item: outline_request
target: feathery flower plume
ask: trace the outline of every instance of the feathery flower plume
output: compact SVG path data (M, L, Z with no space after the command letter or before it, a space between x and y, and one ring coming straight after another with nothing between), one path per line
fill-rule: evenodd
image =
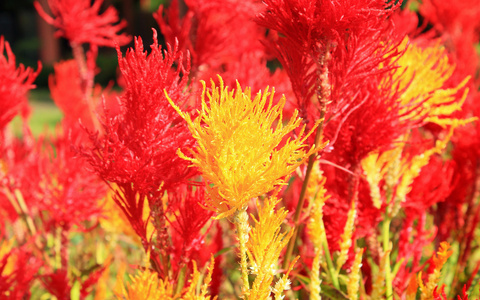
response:
M447 80L452 76L456 66L450 63L446 52L444 48L440 46L439 41L432 45L424 48L414 43L409 44L408 38L405 38L399 48L403 53L396 62L399 67L394 70L393 80L398 84L399 89L403 91L400 96L401 110L402 118L409 119L420 120L425 123L430 122L443 126L457 124L464 124L472 120L460 120L450 117L453 113L460 110L465 100L469 90L464 88L463 95L459 96L460 92L471 78L467 77L454 88L445 88Z
M173 44L177 39L181 51L190 53L192 57L192 73L195 78L207 81L216 74L221 74L225 83L234 85L237 80L242 85L249 85L254 91L263 88L269 81L271 75L266 65L267 55L261 41L265 35L265 29L257 25L253 20L256 14L263 7L257 0L245 0L240 5L237 1L225 0L191 1L188 0L184 2L187 10L184 16L180 19L179 6L179 1L172 1L166 10L162 5L154 15L167 43Z
M199 292L197 288L201 282L202 276L198 270L195 262L193 262L193 273L188 287L178 293L174 291L174 287L171 282L158 278L158 274L146 268L139 272L134 276L130 275L131 282L126 287L122 284L119 293L116 295L118 299L135 300L161 299L168 300L180 299L183 300L210 300L211 296L207 295L209 286L212 279L212 275L214 266L214 260L212 255L208 268L206 276L204 277Z
M275 197L269 197L261 207L259 204L258 219L253 218L255 224L249 234L249 239L247 244L249 261L250 265L251 273L256 276L248 295L254 299L265 299L271 294L271 284L277 272L277 268L281 252L286 245L293 234L293 230L281 233L281 226L286 217L287 213L282 207L275 212L275 207L279 200Z
M97 174L107 183L115 183L118 188L115 192L114 200L126 215L134 230L141 239L146 251L152 240L151 236L147 236L147 223L151 220L156 230L155 240L156 250L152 252L152 260L158 260L160 253L166 258L169 241L162 195L166 191L185 183L198 172L193 168L189 168L187 162L176 155L176 150L190 148L196 143L187 129L186 124L167 101L163 91L166 90L177 105L183 105L189 96L187 86L189 70L189 65L182 65L183 57L176 47L165 50L158 44L157 35L154 30L150 54L144 51L142 38L135 39L135 49L129 49L123 58L118 46L117 49L120 70L125 81L125 90L120 99L120 113L112 116L107 108L102 119L103 134L91 133L90 137L92 144L89 148L81 147L81 151ZM145 201L150 207L150 216L144 220L143 215ZM161 268L164 275L168 273L167 258ZM160 271L159 266L155 265L156 271Z
M272 105L273 93L268 92L268 87L265 92L259 93L252 100L250 89L243 91L239 84L236 89L230 91L223 84L222 79L219 75L220 87L216 87L212 80L212 90L208 92L203 81L202 106L199 116L193 120L191 116L183 112L169 99L179 114L187 121L189 130L198 143L197 148L189 150L193 157L186 156L183 151L179 151L179 156L190 162L200 170L208 183L212 183L213 187L209 188L209 198L205 207L218 213L217 218L229 217L237 211L244 210L251 199L271 191L276 187L286 184L286 177L296 169L311 154L315 152L315 148L306 149L304 142L311 132L305 135L303 128L296 139L288 140L282 145L283 139L299 126L301 119L295 114L284 126L282 118L282 110L285 103L285 97L276 105Z
M319 164L317 160L314 165L313 177L311 183L309 183L309 188L311 191L307 193L310 194L309 201L311 205L310 217L307 225L308 233L309 237L312 242L315 249L321 249L324 241L325 235L325 229L323 223L323 206L330 196L327 195L327 191L325 187L326 178L322 174L319 168Z
M442 268L447 261L450 256L452 255L453 251L448 249L452 246L447 242L442 242L438 251L437 254L432 257L432 261L434 266L433 272L428 276L428 280L425 286L421 277L421 271L418 275L418 283L420 288L421 294L421 299L423 300L432 299L433 294L438 286L438 281L440 278Z
M422 167L427 165L431 156L442 151L449 141L454 129L460 125L472 122L475 118L463 119L458 119L452 116L455 112L460 110L466 98L469 89L461 91L470 79L466 77L457 87L448 89L444 87L456 67L449 63L445 50L437 44L423 48L413 43L409 45L406 37L399 48L403 53L395 63L399 67L392 71L393 79L398 89L402 91L399 98L400 108L398 112L401 120L414 120L420 124L431 122L445 127L449 125L449 133L441 140L437 141L434 148L427 150L419 155L408 157L402 157L403 149L407 139L407 131L397 140L395 148L382 152L384 153L373 152L363 159L361 163L370 187L370 191L375 207L379 208L381 204L379 188L380 180L385 179L385 184L392 189L396 185L395 198L397 203L403 202L413 181L418 175ZM396 205L395 211L400 207Z
M118 13L114 7L110 6L102 13L99 13L104 0L94 0L93 5L91 0L48 0L48 5L54 17L47 14L38 1L33 2L40 16L48 23L57 28L56 37L64 37L69 40L72 44L80 45L84 43L88 43L98 46L115 47L115 44L124 45L128 43L131 38L124 33L119 34L118 32L126 27L126 21L119 21Z
M21 109L22 107L27 105L27 92L35 87L33 83L41 69L40 62L36 73L29 67L25 68L21 63L17 69L15 61L15 56L12 51L8 42L5 41L3 36L0 36L0 132L13 118ZM0 140L0 146L4 142ZM4 51L6 52L6 56L4 55Z
M342 95L345 87L352 81L361 81L376 72L376 66L387 57L377 52L390 53L387 49L382 50L379 43L386 18L399 6L391 5L382 0L365 0L357 1L353 0L331 1L320 0L316 1L303 0L299 1L289 0L268 0L263 2L266 8L257 17L257 23L277 32L270 46L288 73L296 96L301 118L310 120L322 118L328 104L332 110L343 109L350 100ZM362 60L359 65L354 60ZM360 42L369 39L368 43Z
M307 197L311 206L310 217L307 226L307 233L314 247L314 254L315 254L311 269L310 278L310 300L320 300L321 298L320 294L321 290L320 266L322 258L324 254L323 247L326 242L326 234L323 219L323 208L325 201L330 197L326 195L325 183L326 179L320 170L319 163L317 160L314 164L312 174L312 180L309 182L307 190Z
M365 248L360 248L362 249L357 249L352 267L349 276L347 286L348 297L350 300L354 300L358 299L358 295L360 283L361 278L360 269L362 265L362 258Z
M340 251L339 255L337 259L337 268L340 269L344 265L348 258L348 253L352 245L352 239L355 227L356 215L357 213L356 208L355 201L352 201L351 207L348 213L347 217L347 221L344 228L344 231L341 236L341 241L339 241L339 245Z
M158 274L147 268L134 276L130 275L131 283L127 284L126 288L122 284L122 291L120 295L116 295L118 299L136 300L162 299L169 300L174 300L174 295L173 286L167 281L163 281L162 279L158 278Z
M213 299L208 294L208 289L210 284L212 280L212 276L214 268L214 259L212 255L211 257L209 265L207 269L207 273L203 280L203 284L201 281L201 275L197 268L195 261L193 263L193 272L192 276L190 280L190 284L186 291L181 299L184 300L208 300ZM199 291L197 291L197 288L200 283L202 283ZM213 300L214 300L218 297L214 297Z
M121 184L133 184L134 189L145 193L152 192L158 194L157 190L163 182L163 188L168 189L184 182L195 174L195 170L188 168L188 163L176 156L175 152L178 148L185 149L194 145L194 141L186 128L186 125L166 100L163 92L165 88L177 105L182 105L188 97L184 92L187 85L189 66L179 65L174 70L174 64L182 59L182 54L178 52L176 47L163 50L158 44L156 31L153 35L154 41L151 47L152 51L149 55L144 51L142 38L135 39L135 49L128 50L124 58L117 47L120 70L126 82L125 92L120 99L121 113L116 116L111 116L107 110L103 122L104 135L92 134L93 147L86 154L93 167L104 180Z
M199 145L194 149L189 149L192 157L188 157L179 150L179 156L190 162L201 171L208 184L212 183L214 187L208 187L209 198L204 207L217 213L216 219L233 216L232 220L236 225L239 242L243 285L243 293L247 294L249 290L246 248L250 228L248 222L247 205L250 200L286 184L286 178L313 153L318 150L313 147L308 150L304 142L312 132L305 135L303 127L296 139L284 141L284 138L300 125L301 120L295 113L285 126L282 121L282 112L285 102L284 96L277 105L273 106L273 92L259 92L253 100L249 87L243 92L241 87L237 82L237 89L229 91L228 87L224 87L222 79L219 75L220 87L216 87L213 81L211 91L207 91L204 81L199 116L193 120L189 114L183 112L168 98L171 104L186 121L190 130Z

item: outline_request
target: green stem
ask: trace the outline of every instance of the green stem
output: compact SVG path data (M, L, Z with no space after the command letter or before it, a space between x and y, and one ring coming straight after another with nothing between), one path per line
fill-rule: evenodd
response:
M302 186L299 198L295 212L293 221L295 225L293 234L288 244L286 253L284 258L283 265L283 269L288 269L290 263L294 248L296 244L298 236L298 232L300 227L299 220L304 204L305 200L305 196L308 185L308 183L313 167L316 157L316 153L310 155L308 162L304 180ZM325 106L321 113L321 120L317 128L315 139L315 147L318 146L321 137L323 132L323 119L325 115Z
M330 98L331 90L328 78L328 63L331 59L330 50L331 44L327 42L327 45L321 49L318 49L318 57L315 53L317 66L316 69L317 74L316 85L316 95L320 108L319 124L316 131L315 142L314 141L315 147L318 147L323 131L327 103ZM293 219L295 228L292 237L289 242L283 263L283 268L287 269L290 263L291 259L298 237L298 233L300 229L299 219L302 211L305 200L305 195L308 185L308 183L316 156L316 152L315 154L310 155L304 180L295 212L294 219Z
M185 283L185 280L187 267L186 265L181 268L177 278L177 284L175 292L175 295L180 295Z
M325 237L322 240L322 245L324 250L325 258L327 265L328 270L332 283L337 290L340 290L340 287L338 279L338 274L336 273L329 249L325 231L324 232Z
M392 281L393 281L391 269L390 254L390 236L389 238L391 219L385 214L385 218L382 224L382 234L383 246L383 250L386 256L385 259L385 271L386 293L386 299L393 299L393 288Z

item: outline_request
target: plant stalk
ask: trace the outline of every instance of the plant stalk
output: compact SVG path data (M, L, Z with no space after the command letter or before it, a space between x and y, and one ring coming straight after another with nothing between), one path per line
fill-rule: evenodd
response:
M296 244L298 236L298 232L300 227L299 220L305 201L305 196L308 185L308 183L313 167L316 157L316 153L310 155L308 162L304 180L302 186L299 198L295 212L293 221L295 226L293 235L288 244L287 249L283 263L283 269L287 269L290 263L294 248ZM323 133L323 127L325 112L325 106L321 113L321 120L317 128L315 139L315 147L318 146L321 137Z
M383 250L385 254L385 268L384 266L385 272L386 294L386 300L393 299L393 288L392 281L393 281L391 269L390 254L390 236L389 238L391 220L389 216L385 215L385 218L382 224L382 234L383 246Z
M247 211L246 213L246 208L237 211L234 216L234 221L237 231L237 235L239 243L240 256L240 260L241 271L243 283L242 293L244 297L247 296L250 289L248 275L247 252L247 248L246 245L248 241L248 236L250 227L248 221L249 217Z
M328 63L331 59L330 50L330 42L324 47L318 49L318 55L316 61L317 66L316 69L317 76L316 83L316 95L320 108L319 123L316 132L314 146L318 147L321 138L323 134L324 122L326 111L327 102L329 101L331 92L328 80ZM293 221L295 227L293 235L288 244L287 249L283 263L283 269L287 269L290 263L291 259L298 237L298 232L300 229L299 219L305 202L305 194L308 186L308 182L311 174L316 157L316 152L309 157L304 180L297 205Z

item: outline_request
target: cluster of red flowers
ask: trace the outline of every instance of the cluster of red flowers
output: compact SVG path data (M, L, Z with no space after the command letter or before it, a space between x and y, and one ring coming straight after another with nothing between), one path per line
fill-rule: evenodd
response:
M57 29L56 36L69 40L75 58L55 64L49 83L52 98L65 116L54 134L33 136L28 125L28 95L39 72L17 64L8 43L0 36L0 299L27 299L49 294L59 299L109 298L130 299L188 299L276 297L296 299L452 299L478 296L480 200L479 60L477 50L480 40L480 4L477 0L445 1L326 0L172 1L168 7L160 6L153 16L167 45L159 45L157 31L153 28L153 44L146 50L141 36L133 38L133 47L124 52L120 49L132 39L122 31L126 26L112 6L102 12L103 0L48 0L50 16L37 1L35 7L42 18ZM118 92L95 84L97 47L116 47L123 91ZM14 136L9 125L16 115L22 115L22 135ZM273 85L277 94L261 93L254 99L243 85L257 91ZM124 272L132 273L131 265L141 274L124 284ZM259 195L258 202L244 195Z

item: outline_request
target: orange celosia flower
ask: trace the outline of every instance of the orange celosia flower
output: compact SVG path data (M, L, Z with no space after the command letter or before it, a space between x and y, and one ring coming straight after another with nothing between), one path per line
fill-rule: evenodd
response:
M442 268L454 251L449 250L451 246L448 242L444 241L445 242L441 242L440 247L438 251L436 256L434 255L432 259L434 266L433 273L429 274L427 283L424 286L421 276L421 271L417 278L417 281L419 285L421 293L421 300L433 299L433 294L436 288L438 288Z
M434 256L432 259L435 266L435 270L441 270L441 269L448 259L453 253L453 251L448 249L452 246L447 242L445 241L440 243L440 248L437 253L437 256Z
M297 112L284 126L282 118L282 110L286 101L284 96L276 106L272 104L274 92L269 93L268 88L262 93L258 93L252 100L250 88L243 91L238 83L236 89L229 90L223 83L222 79L219 75L220 87L216 87L212 80L212 91L207 91L203 81L202 107L197 118L193 121L190 115L184 113L169 99L170 103L187 122L190 131L199 144L196 148L189 151L193 157L189 157L179 151L180 157L190 161L202 172L205 179L214 185L209 190L210 197L205 207L218 213L217 219L230 216L236 211L245 208L250 199L271 191L276 187L285 184L286 177L305 161L308 156L317 150L313 148L307 150L304 142L311 132L304 136L304 127L300 131L297 138L288 140L281 146L282 140L300 125L301 119L297 117Z

